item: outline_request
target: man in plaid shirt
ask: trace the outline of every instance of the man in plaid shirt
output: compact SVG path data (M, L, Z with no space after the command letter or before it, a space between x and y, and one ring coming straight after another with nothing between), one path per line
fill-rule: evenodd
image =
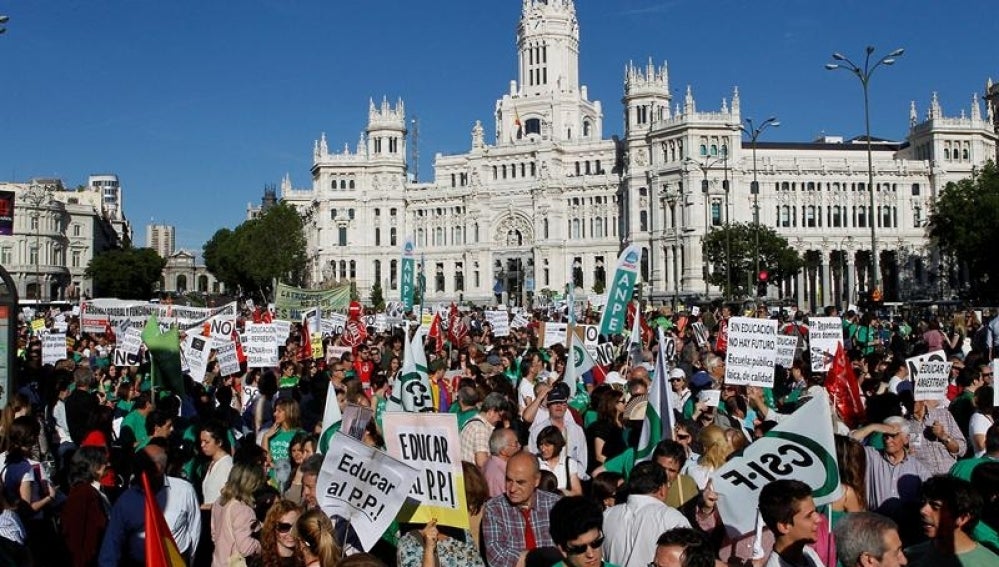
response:
M506 471L505 492L489 500L485 505L482 524L482 538L489 567L514 567L522 554L539 547L551 547L555 545L550 534L550 511L560 497L554 494L538 490L540 479L540 470L536 455L522 451L509 458Z

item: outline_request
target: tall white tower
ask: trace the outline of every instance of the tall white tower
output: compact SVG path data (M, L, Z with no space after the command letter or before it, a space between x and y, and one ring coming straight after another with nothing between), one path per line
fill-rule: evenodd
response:
M518 80L511 81L509 93L496 103L496 144L503 145L521 142L599 140L602 136L602 111L600 103L588 101L587 87L579 84L579 28L573 0L523 0L522 14L517 29L518 63Z

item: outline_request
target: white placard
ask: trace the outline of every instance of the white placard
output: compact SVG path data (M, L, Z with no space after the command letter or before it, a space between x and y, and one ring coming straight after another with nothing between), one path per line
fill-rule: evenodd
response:
M244 354L246 355L248 368L272 368L277 366L279 361L278 350L278 344L273 324L260 324L246 323L244 335Z
M813 372L825 372L829 370L837 349L843 342L843 334L842 319L838 317L810 317L808 328L811 368Z
M699 400L703 402L708 407L718 407L720 403L721 390L702 390L698 395Z
M510 324L510 328L524 328L528 327L529 323L529 319L522 314L518 313L519 314L515 314Z
M909 378L913 385L914 400L918 401L925 400L945 400L951 363L947 361L947 356L944 350L938 350L923 355L907 358L905 362L909 373Z
M748 385L766 387L773 387L776 352L777 321L772 319L763 319L740 317L734 317L729 320L726 356L725 383L731 385Z
M131 356L137 356L142 345L141 331L139 329L130 327L124 333L117 337L118 341L116 348Z
M352 351L351 347L331 345L327 347L326 356L327 362L340 362L344 354L351 353Z
M544 322L543 348L550 348L556 344L565 344L568 325L565 323L560 323Z
M709 332L703 322L694 322L691 327L697 346L701 348L708 344L709 337Z
M273 333L278 345L284 345L290 334L292 323L288 321L278 320L273 320L272 324L273 326Z
M321 321L324 338L338 336L343 334L346 323L346 315L337 313L331 313Z
M42 345L42 365L54 365L60 361L67 358L67 350L66 337L65 333L43 333L41 337Z
M229 341L225 342L214 341L214 345L216 352L220 375L225 376L240 374L240 366L237 352L236 343L230 339Z
M319 507L329 516L343 518L355 532L364 550L370 550L395 518L405 501L419 473L415 468L340 432L336 432L333 436L317 479L317 499Z
M798 338L795 336L777 335L777 350L775 360L775 364L789 369L793 364Z
M493 311L485 311L485 317L491 326L492 328L492 333L494 337L505 337L510 335L510 322L508 313L505 311Z
M188 371L191 377L197 382L204 382L209 357L213 342L212 338L188 333L182 345L189 370Z

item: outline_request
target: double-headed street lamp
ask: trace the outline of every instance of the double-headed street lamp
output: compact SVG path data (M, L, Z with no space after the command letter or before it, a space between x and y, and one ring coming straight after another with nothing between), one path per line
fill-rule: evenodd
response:
M726 232L726 285L724 289L724 299L730 300L732 286L731 277L731 260L729 220L729 185L728 176L727 145L722 147L722 155L705 159L703 163L690 158L689 162L695 164L702 172L704 177L702 181L702 192L705 196L705 214L707 219L709 207L709 188L708 171L722 161L724 176L723 185L724 195L724 221ZM706 219L705 234L706 239L709 225Z
M745 125L740 125L740 130L750 138L752 150L753 168L753 180L751 186L751 193L753 196L754 240L755 273L760 277L759 254L760 254L759 241L759 187L757 179L757 141L760 135L769 127L779 127L780 123L774 115L763 121L759 126L755 126L752 118L745 118Z
M872 267L869 280L869 292L873 294L877 293L880 284L879 273L879 262L877 251L876 232L875 228L877 220L875 205L875 192L873 166L872 144L870 128L869 97L869 84L871 76L877 67L884 65L891 65L895 63L896 58L903 54L904 50L900 48L893 51L878 60L872 66L871 58L875 50L874 46L867 46L865 50L865 58L863 67L858 66L840 53L833 53L832 57L836 63L827 63L824 67L828 70L842 69L853 73L860 81L863 89L866 139L868 164L869 213L868 218L870 223Z
M47 205L51 200L52 196L53 187L46 185L31 184L27 190L23 191L19 196L33 207L32 216L35 226L35 273L36 287L35 300L41 302L41 262L42 250L40 244L40 237L41 223L43 215L43 206Z

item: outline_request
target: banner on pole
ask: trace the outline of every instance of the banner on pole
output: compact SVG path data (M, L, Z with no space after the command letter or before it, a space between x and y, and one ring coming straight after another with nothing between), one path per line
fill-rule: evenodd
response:
M347 284L342 284L326 290L308 290L284 284L278 282L275 297L275 318L290 321L302 321L304 311L318 307L323 311L346 310L350 302L351 285Z
M603 310L600 325L600 334L609 337L613 335L622 334L624 330L627 307L631 300L637 278L642 251L639 246L632 244L625 249L619 257L608 291L607 302Z
M819 506L836 501L842 496L833 434L831 411L828 395L823 390L764 436L750 444L740 456L732 458L712 475L713 488L719 494L718 508L727 531L733 537L751 532L755 527L759 495L763 486L777 479L798 479L812 487L815 504Z

